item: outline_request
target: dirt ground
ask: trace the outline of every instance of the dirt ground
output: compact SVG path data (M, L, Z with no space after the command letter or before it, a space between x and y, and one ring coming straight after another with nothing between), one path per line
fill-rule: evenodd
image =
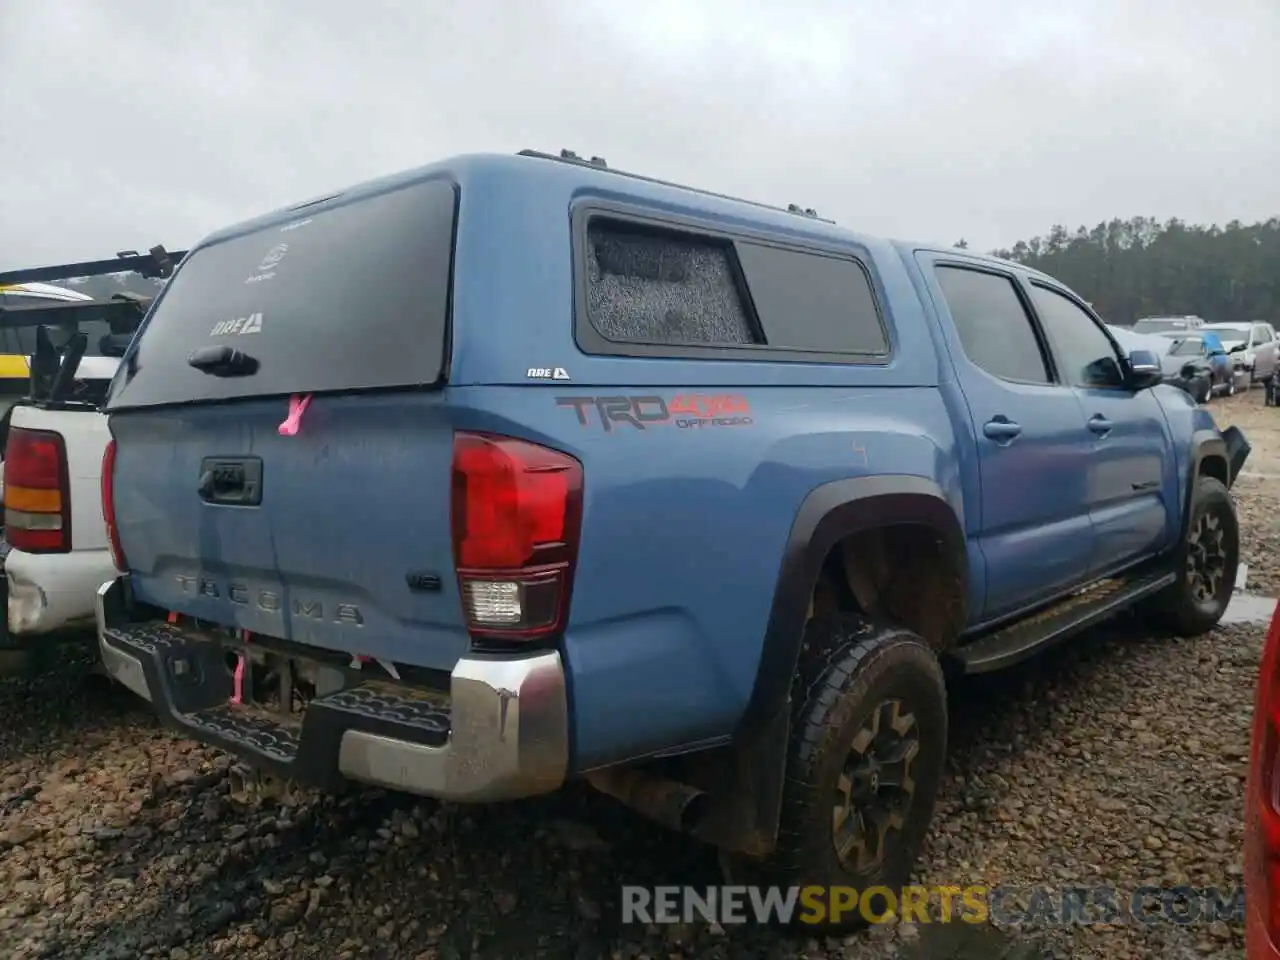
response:
M714 856L706 849L640 820L610 801L578 788L535 802L474 808L441 805L367 790L238 804L230 799L226 756L164 732L140 700L87 676L86 661L69 652L58 669L37 679L0 682L0 956L133 960L137 958L410 958L866 958L1036 956L1116 958L1243 957L1241 930L1226 922L1037 926L1003 931L896 925L831 939L739 927L622 925L620 884L719 883ZM929 884L1112 886L1127 894L1146 883L1231 887L1240 884L1242 795L1252 694L1263 626L1230 627L1193 640L1152 638L1128 621L1093 632L1012 672L958 684L951 690L953 731L948 773L918 879ZM1251 588L1280 594L1277 511L1280 500L1280 410L1268 410L1257 391L1210 406L1221 425L1238 423L1253 443L1253 455L1237 489Z

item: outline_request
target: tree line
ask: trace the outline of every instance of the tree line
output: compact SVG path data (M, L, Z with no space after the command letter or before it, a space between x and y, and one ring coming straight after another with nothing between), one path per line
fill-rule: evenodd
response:
M1234 220L1224 225L1194 225L1175 218L1162 223L1152 218L1138 217L1128 220L1113 219L1090 228L1081 226L1074 232L1055 224L1046 236L1037 236L994 254L1042 271L1063 282L1090 301L1104 321L1127 325L1144 316L1195 314L1210 322L1264 320L1280 326L1280 216L1249 225ZM963 239L955 246L969 246Z

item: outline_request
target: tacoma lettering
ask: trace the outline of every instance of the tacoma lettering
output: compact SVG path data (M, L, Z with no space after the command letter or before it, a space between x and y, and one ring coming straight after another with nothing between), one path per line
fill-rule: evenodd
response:
M267 613L278 613L284 608L281 596L275 592L267 590L254 590L245 584L232 581L224 586L209 578L178 575L174 578L183 594L219 598L225 595L230 602L239 606L250 606ZM300 600L295 598L292 602L292 615L299 617L358 626L363 625L363 615L358 605L345 602L334 602L328 615L323 601L312 599Z

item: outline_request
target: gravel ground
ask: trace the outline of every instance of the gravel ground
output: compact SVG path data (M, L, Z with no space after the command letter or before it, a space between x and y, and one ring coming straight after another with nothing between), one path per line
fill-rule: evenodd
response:
M0 682L0 711L8 733L0 742L0 956L11 958L300 958L695 957L919 957L1001 957L1005 935L961 925L883 927L845 938L817 938L747 928L621 926L619 885L718 882L713 855L581 789L526 804L479 808L446 807L361 789L337 798L308 793L241 803L230 797L225 756L164 733L138 700L88 674L87 661L68 651L59 669L34 680ZM1263 627L1223 628L1195 641L1147 638L1139 624L1120 622L1006 674L964 682L954 688L951 766L918 879L929 884L1116 886L1124 897L1146 883L1234 887L1240 878L1241 810L1252 690ZM1206 922L1189 925L1040 926L1010 930L1024 956L1122 958L1243 957L1240 929ZM1255 445L1249 471L1238 487L1251 589L1280 590L1273 518L1280 485L1280 411L1265 410L1258 391L1213 405L1219 423L1238 422Z
M1280 563L1268 557L1280 557L1280 467L1280 408L1265 408L1261 389L1255 389L1246 394L1214 401L1210 408L1222 428L1232 423L1239 426L1254 448L1235 487L1238 508L1245 533L1243 559L1249 565L1248 590L1280 597Z

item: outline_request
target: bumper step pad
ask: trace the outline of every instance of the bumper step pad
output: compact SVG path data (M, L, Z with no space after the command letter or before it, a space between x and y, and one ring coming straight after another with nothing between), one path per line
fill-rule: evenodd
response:
M449 674L448 691L345 674L352 685L311 698L304 709L285 714L260 704L231 702L236 691L234 652L220 635L163 619L131 620L127 576L102 585L97 600L99 645L104 668L116 680L150 702L163 721L181 734L230 752L262 772L327 789L338 789L350 780L441 799L469 802L515 799L554 791L562 784L569 768L569 717L565 671L558 651L534 650L518 654L463 657ZM307 654L267 650L275 655L306 661Z
M311 699L303 713L279 714L259 705L229 703L235 683L225 661L226 651L215 642L190 637L182 626L159 621L102 630L102 643L141 661L148 694L163 717L194 739L221 747L277 774L326 786L334 783L338 742L346 731L358 730L428 747L442 747L450 738L450 704L446 695L429 696L411 687L401 696L377 680Z

